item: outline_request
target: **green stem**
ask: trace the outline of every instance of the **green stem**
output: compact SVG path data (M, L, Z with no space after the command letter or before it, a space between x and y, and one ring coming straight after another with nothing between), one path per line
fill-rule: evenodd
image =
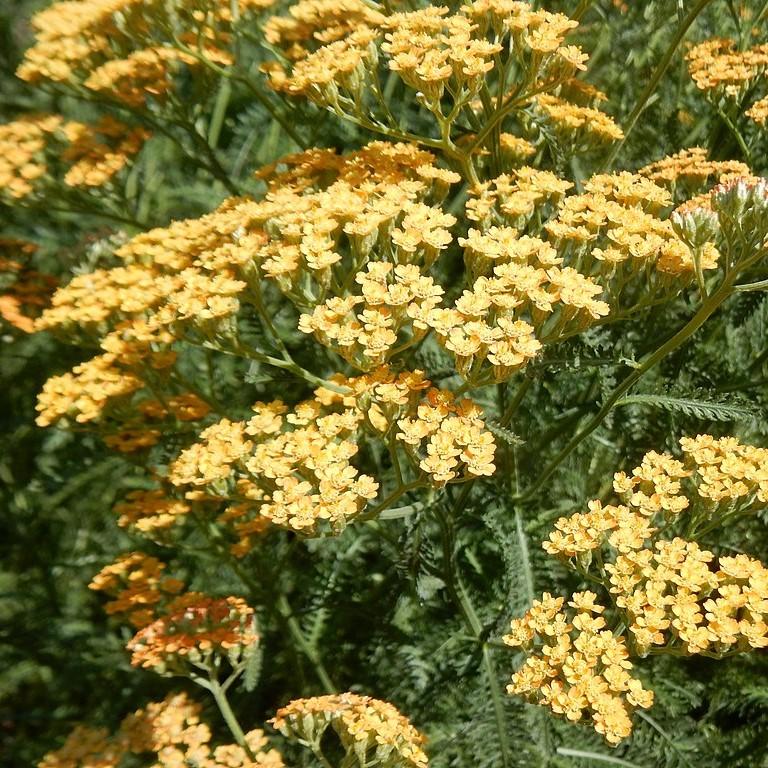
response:
M210 681L205 685L212 694L221 714L234 738L237 744L242 747L251 761L255 761L255 756L248 745L243 731L230 705L225 692L223 688L215 678L211 677Z
M525 377L518 388L514 397L507 407L499 422L499 426L506 427L511 421L513 417L526 395L532 383L532 379Z
M638 119L670 65L677 50L691 26L711 0L699 0L682 21L666 52L657 66L646 87L641 94L627 120L623 130L624 136L614 147L606 159L601 169L602 173L606 171L613 165L616 158L626 142Z
M318 678L328 693L334 693L338 691L315 647L307 641L285 595L280 595L276 603L276 608L284 620L292 638L312 664Z
M558 454L530 488L515 500L528 502L549 479L563 461L590 435L599 427L617 402L644 374L669 354L677 349L695 333L733 292L733 280L735 275L725 278L719 289L709 297L690 321L679 331L650 355L617 386L596 414Z

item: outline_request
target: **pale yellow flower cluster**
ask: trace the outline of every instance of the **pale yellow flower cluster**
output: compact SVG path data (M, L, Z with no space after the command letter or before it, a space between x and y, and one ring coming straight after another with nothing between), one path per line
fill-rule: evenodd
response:
M105 605L106 612L111 615L124 617L135 627L144 627L154 621L156 610L164 603L174 598L183 588L183 582L162 575L166 565L157 559L138 552L134 552L120 557L116 562L104 567L93 579L89 585L91 589L104 592L113 599Z
M391 703L351 693L343 693L296 700L279 709L271 722L286 738L312 744L318 744L329 727L335 732L349 758L344 760L344 764L354 759L362 764L379 766L383 768L423 768L429 764L423 749L424 737Z
M761 44L746 50L738 50L736 42L726 38L713 38L693 47L687 55L690 75L700 90L710 93L714 96L723 95L734 97L743 94L748 87L765 74L768 64L768 44Z
M465 212L468 219L480 225L481 229L500 224L515 227L523 231L536 213L543 218L547 218L557 207L573 184L560 178L552 172L541 170L526 166L483 183L477 188L470 190L470 196L467 201Z
M611 303L625 301L631 305L643 297L648 298L655 294L678 290L687 282L692 281L697 257L703 270L717 268L719 254L714 245L708 242L703 245L698 254L678 236L669 220L660 218L659 213L671 204L671 194L648 178L623 172L618 174L595 176L584 184L584 194L570 196L565 199L556 216L544 226L551 241L558 251L568 248L578 267L586 273L596 272L600 283L606 285ZM631 279L647 272L644 280Z
M468 399L456 399L450 392L432 387L421 371L396 374L385 366L369 374L354 378L334 377L333 386L347 393L319 387L312 398L289 409L283 402L255 403L251 420L236 423L224 419L201 432L200 440L182 452L170 467L168 480L184 491L188 500L233 502L221 520L232 524L241 541L234 548L239 555L248 549L249 537L264 530L264 521L308 535L339 532L365 509L366 503L377 496L378 484L370 476L360 474L352 462L358 451L358 441L363 431L395 441L405 451L415 473L424 475L436 486L494 473L495 440L484 427L481 409Z
M234 597L216 599L197 593L187 593L171 602L163 615L139 630L126 646L131 653L131 664L154 670L160 674L185 674L187 665L209 667L216 656L224 656L234 667L248 649L260 640L255 628L254 612L242 599Z
M25 333L32 333L35 329L35 320L49 303L57 282L53 276L31 268L31 259L38 249L34 243L23 240L0 237L0 306L0 323L5 323ZM2 329L7 333L8 327Z
M252 761L242 748L236 745L213 746L211 730L200 718L202 706L183 693L170 693L163 701L151 703L124 718L116 732L111 735L107 730L77 726L59 749L50 752L37 764L37 768L116 768L152 754L153 768L177 768L184 765L194 765L200 768L284 768L282 758L276 750L270 749L263 731L256 729L246 734L245 738L253 756Z
M684 539L654 541L657 530L653 525L657 518L675 520L685 511L686 517L709 524L730 515L745 514L763 506L768 498L768 450L746 445L731 437L716 439L704 434L693 438L682 438L683 462L665 453L649 452L631 474L620 472L614 476L614 491L625 504L604 506L598 499L589 503L589 511L559 519L543 548L551 554L573 559L587 567L592 560L592 554L606 546L615 557L604 566L616 604L630 614L634 643L643 654L653 645L681 644L686 652L718 655L736 648L768 646L768 571L759 562L744 555L720 558L714 570L715 555ZM721 597L712 597L717 590Z
M368 500L377 496L378 484L369 476L360 474L350 462L359 449L352 439L362 416L353 408L330 408L336 399L316 398L300 403L291 413L281 401L254 405L254 416L247 422L231 422L225 419L202 431L199 441L183 452L169 468L169 481L176 486L202 489L208 485L214 495L246 503L257 512L257 516L307 535L341 531L349 520L356 516ZM247 520L236 521L235 530L240 536L250 535L252 530ZM192 490L187 492L188 498L198 498L202 493Z
M623 132L610 116L595 108L579 105L552 94L542 94L535 99L536 112L541 115L544 130L551 133L562 146L570 148L577 148L582 151L599 147L623 138Z
M313 333L319 342L333 349L358 368L366 370L383 364L395 354L398 340L403 344L417 342L427 333L429 313L440 303L443 290L431 277L422 274L418 266L410 264L393 265L387 262L369 262L366 271L358 273L355 281L359 284L362 295L336 296L315 308L312 314L303 314L299 321L299 329L305 333ZM407 326L410 331L403 341L403 331ZM423 206L428 212L434 210Z
M587 591L574 593L568 604L571 610L564 610L565 599L544 593L541 600L535 600L527 613L521 618L512 620L510 633L502 638L508 646L525 648L530 653L523 665L513 676L507 691L549 708L556 714L575 722L590 720L596 730L611 744L616 744L631 734L632 728L631 715L634 708L649 708L653 702L653 693L643 688L641 681L631 675L632 666L624 637L609 630L603 617L604 607L596 602L597 594Z

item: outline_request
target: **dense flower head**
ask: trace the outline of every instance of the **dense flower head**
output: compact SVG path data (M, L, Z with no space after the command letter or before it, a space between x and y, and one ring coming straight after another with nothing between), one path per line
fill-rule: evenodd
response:
M524 617L512 620L509 634L503 638L506 645L526 648L528 655L521 668L514 673L507 691L549 708L555 713L573 722L591 721L596 730L611 744L617 744L632 733L631 714L635 708L649 708L653 702L653 693L643 688L641 681L630 674L632 669L625 637L608 629L603 613L606 608L596 601L597 594L587 591L574 593L564 609L565 599L545 592L540 600L535 600Z
M144 627L154 620L156 610L179 594L183 588L183 582L163 575L166 565L157 559L139 552L134 552L122 556L114 563L104 567L93 579L89 585L92 590L104 592L112 598L105 606L106 612L111 615L125 618L135 627Z
M617 606L627 611L634 647L642 654L654 646L680 646L688 653L716 654L768 645L766 617L768 586L765 566L746 555L719 558L693 541L678 537L669 540L659 538L658 518L674 521L684 514L688 519L719 520L719 516L747 514L763 506L768 495L768 450L741 444L736 438L703 436L681 438L682 461L665 453L649 452L631 473L619 472L614 476L613 489L623 504L606 506L598 500L590 501L588 512L560 518L544 547L548 553L571 559L588 568L594 552L604 551L606 582Z
M278 710L271 723L289 739L318 743L329 726L336 733L348 755L358 755L361 762L389 768L416 768L426 766L428 761L422 747L426 740L414 727L392 704L369 697L349 693L294 700Z
M493 474L494 436L484 428L481 410L471 400L455 398L450 392L432 387L421 371L396 374L385 366L365 376L350 378L336 376L331 384L346 394L320 386L314 397L290 408L280 400L253 405L254 417L242 422L221 421L202 431L199 441L188 448L170 465L169 478L172 485L185 490L187 498L230 499L237 505L227 516L241 538L262 531L263 525L252 525L260 519L308 535L340 532L377 495L379 484L356 468L352 462L358 452L358 435L367 431L379 436L390 434L406 452L416 471L424 473L431 483L440 486L450 481Z
M258 642L259 637L255 630L253 611L242 599L233 597L217 599L196 593L182 595L167 606L166 612L153 622L145 626L129 641L127 648L131 653L131 665L152 669L161 674L185 674L188 665L201 668L208 664L215 655L225 656L235 665Z

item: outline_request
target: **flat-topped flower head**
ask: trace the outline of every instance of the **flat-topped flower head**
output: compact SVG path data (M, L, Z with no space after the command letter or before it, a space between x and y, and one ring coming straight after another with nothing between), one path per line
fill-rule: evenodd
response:
M131 653L131 664L154 670L161 674L185 674L188 665L201 668L211 663L215 656L225 657L235 666L259 639L254 622L254 612L242 599L231 597L217 599L194 593L178 598L169 605L165 614L139 631L128 643L127 648Z

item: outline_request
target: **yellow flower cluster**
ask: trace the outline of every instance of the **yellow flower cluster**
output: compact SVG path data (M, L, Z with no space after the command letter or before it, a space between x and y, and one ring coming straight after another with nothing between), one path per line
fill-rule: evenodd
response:
M42 392L38 395L36 423L40 426L47 426L62 419L72 419L79 423L89 422L100 418L108 402L127 397L143 386L142 380L135 375L123 369L117 356L111 353L104 353L73 368L72 372L50 378L44 384Z
M478 0L452 15L445 7L432 7L384 16L357 0L331 4L324 0L304 0L289 9L290 17L274 16L266 25L266 39L281 49L285 60L264 66L275 89L293 95L300 95L339 112L364 113L364 100L373 93L380 95L378 60L383 56L390 71L396 72L404 83L418 93L417 101L443 120L441 98L448 92L455 103L452 115L475 98L502 54L513 56L539 90L555 87L583 68L586 57L577 46L563 46L564 38L578 24L560 14L532 10L526 2Z
M131 653L131 665L152 669L160 674L184 674L190 664L195 669L207 668L215 655L223 655L234 666L259 639L255 629L254 612L242 599L234 597L216 599L197 593L187 593L168 604L164 615L139 630L126 646Z
M337 734L348 756L344 761L344 765L354 759L361 764L381 766L381 768L423 768L429 764L423 749L425 737L390 703L351 693L344 693L296 700L279 709L271 722L286 738L318 746L329 726Z
M377 495L378 485L370 476L360 475L351 462L358 451L357 441L360 430L390 436L402 445L416 471L426 473L434 485L494 473L495 443L492 434L484 429L480 409L469 400L455 400L450 392L433 388L420 371L395 375L385 367L369 375L350 379L338 376L333 383L349 395L320 387L313 398L298 404L292 411L281 401L254 404L254 415L248 422L221 421L202 431L199 442L186 449L170 467L169 480L175 486L187 489L187 499L224 499L236 502L236 510L228 515L241 539L238 551L248 544L245 538L264 529L245 515L249 505L260 519L309 535L340 532Z
M152 754L153 768L178 768L183 765L194 765L200 768L284 768L281 756L275 749L269 749L267 739L262 731L257 729L246 734L245 738L253 757L252 761L246 754L244 749L236 745L220 745L215 747L210 743L212 736L210 728L200 720L202 706L189 699L185 693L170 693L163 701L151 703L124 718L116 732L112 735L105 729L77 726L59 749L45 755L36 768L118 768L130 761Z
M735 97L744 93L747 88L765 74L768 63L768 45L762 44L746 50L739 50L735 42L726 38L713 38L693 47L687 55L689 70L692 78L699 89L715 96L720 95Z
M568 604L570 611L563 610L565 599L545 592L540 600L535 600L527 613L521 618L512 620L510 633L502 638L508 646L525 648L530 653L523 665L513 676L507 691L549 708L556 714L575 722L590 719L597 732L602 734L609 743L616 744L631 734L632 729L631 714L635 708L649 708L653 702L653 693L643 688L641 681L631 675L632 666L624 637L609 630L603 617L604 607L596 602L597 594L588 591L574 593Z
M131 157L137 154L150 134L142 129L132 129L108 116L94 125L65 120L57 115L40 115L21 118L0 126L0 193L15 199L26 198L36 191L36 186L45 183L50 184L51 171L49 160L65 163L70 166L63 177L63 183L70 187L94 187L104 185L125 167Z
M366 272L360 272L356 276L362 295L336 296L315 308L312 314L301 315L298 330L314 334L320 343L335 350L348 361L363 370L383 364L397 352L398 339L404 347L420 340L427 333L429 313L440 303L443 290L431 277L422 274L418 266L411 264L394 265L386 262L369 262ZM404 225L413 226L411 219L417 218L415 210L405 213ZM407 340L401 339L405 324L412 325ZM435 210L422 205L428 216ZM427 237L435 232L426 230ZM454 219L438 213L442 218Z
M746 111L746 115L749 117L759 125L763 127L768 119L768 96L757 101Z
M174 76L180 64L191 67L199 64L198 60L189 54L169 47L151 47L130 53L124 58L110 60L93 70L83 83L85 87L99 94L131 107L137 108L145 105L147 99L163 101L174 88ZM200 54L208 60L221 66L229 66L232 62L231 55L213 47L206 47Z
M113 599L105 605L106 612L111 615L125 617L134 627L144 627L154 621L155 613L159 606L175 597L183 588L183 582L162 575L166 565L157 559L138 552L134 552L121 557L114 563L103 568L93 579L89 585L91 589L104 592Z
M147 0L59 0L33 17L32 24L35 30L35 43L26 53L17 73L20 78L32 83L51 81L63 86L83 87L132 107L143 107L148 99L164 100L172 88L174 74L180 64L198 69L197 80L205 80L205 68L200 61L206 59L215 65L226 66L233 62L227 48L231 39L230 31L233 19L232 5L205 0L188 7L183 4L168 5ZM237 15L260 11L272 4L270 0L240 0L234 5ZM177 40L168 31L174 30Z
M470 196L467 201L465 212L468 219L480 225L481 230L493 225L505 225L524 230L535 214L546 219L557 207L573 184L560 178L552 172L540 170L527 166L491 180L470 191Z
M583 151L590 148L597 147L622 139L623 132L610 116L595 108L576 104L552 94L542 94L535 99L536 111L542 116L545 129L552 134L563 147L576 147Z
M698 147L692 147L671 155L649 164L639 170L639 174L659 184L670 186L682 184L692 188L700 187L711 180L716 182L727 181L730 177L747 176L751 173L748 166L738 161L722 161L710 160L706 149Z

